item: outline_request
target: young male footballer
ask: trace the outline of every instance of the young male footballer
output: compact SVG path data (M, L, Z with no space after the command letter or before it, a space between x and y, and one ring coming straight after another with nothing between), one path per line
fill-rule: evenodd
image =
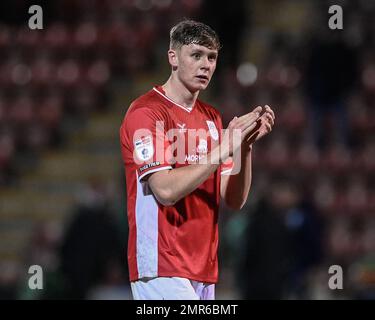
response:
M170 30L170 44L168 55L171 71L169 79L162 85L156 86L133 102L127 112L120 128L121 149L124 163L127 185L127 198L129 231L128 258L131 287L134 299L147 299L160 300L165 299L182 300L215 299L215 284L218 280L218 214L220 198L224 200L227 206L234 209L241 209L248 197L252 175L251 170L252 144L270 132L274 123L274 113L269 106L257 107L247 114L234 118L229 124L227 130L223 130L221 116L217 110L198 99L199 91L206 89L215 71L220 44L217 34L208 25L185 19Z

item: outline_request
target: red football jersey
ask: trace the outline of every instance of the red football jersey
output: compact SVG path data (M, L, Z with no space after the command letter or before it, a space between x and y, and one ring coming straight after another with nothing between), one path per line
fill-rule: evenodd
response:
M218 240L218 214L220 195L220 174L231 170L230 165L223 165L195 190L172 206L166 207L160 204L153 195L144 177L159 170L167 170L193 164L220 142L222 123L220 113L212 107L198 100L191 110L174 102L167 97L161 87L156 87L134 101L127 112L120 128L121 149L124 162L127 186L127 203L129 227L128 256L130 281L135 281L142 278L162 276L171 277L175 276L208 283L216 283L218 279L218 262L217 258Z

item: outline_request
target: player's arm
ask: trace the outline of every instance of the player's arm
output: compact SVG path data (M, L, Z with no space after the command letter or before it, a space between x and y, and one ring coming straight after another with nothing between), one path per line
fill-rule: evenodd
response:
M238 210L243 207L247 200L251 185L252 177L252 151L253 143L258 140L271 131L274 124L275 115L272 109L268 106L266 106L263 114L257 121L257 126L248 135L244 140L242 144L241 154L240 158L232 160L235 162L240 161L240 163L235 165L240 165L240 171L234 175L221 175L221 196L224 200L227 206L233 209Z
M231 121L220 145L214 148L207 156L207 160L205 164L197 164L169 170L164 170L152 173L148 178L148 183L155 197L162 205L167 206L173 205L196 189L200 185L213 173L218 169L220 163L224 162L238 150L241 146L243 141L256 126L256 120L259 118L261 109L257 108L251 112L239 118L236 118ZM233 139L233 132L237 129L241 130L241 140L237 143Z
M169 170L164 170L150 174L147 181L152 191L158 202L165 206L172 206L178 201L186 196L196 189L200 185L213 173L218 169L220 161L220 152L219 148L217 148L207 155L208 159L207 164L195 164Z
M232 175L222 175L220 189L221 187L221 197L229 208L236 210L240 210L245 204L250 190L252 178L252 157L251 152L252 146L250 146L249 150L242 150L241 155L241 165L239 173Z

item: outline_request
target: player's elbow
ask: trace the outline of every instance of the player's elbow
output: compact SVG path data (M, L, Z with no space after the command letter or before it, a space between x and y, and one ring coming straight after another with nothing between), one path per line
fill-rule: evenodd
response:
M173 189L171 181L168 177L169 173L165 170L158 172L151 175L148 180L149 185L156 199L161 205L166 206L172 206L176 203L178 199L177 200L175 189Z
M164 188L156 191L154 194L159 203L166 207L173 206L177 201L177 200L172 190L168 188Z

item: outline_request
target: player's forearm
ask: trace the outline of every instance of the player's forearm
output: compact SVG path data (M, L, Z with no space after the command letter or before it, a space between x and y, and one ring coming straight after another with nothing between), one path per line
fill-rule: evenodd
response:
M218 169L220 161L220 148L215 148L207 156L207 161L203 164L195 164L182 167L166 171L160 171L153 174L149 179L149 183L156 198L163 206L171 206L192 192L205 181Z
M225 202L227 206L233 209L238 210L242 209L247 200L249 193L251 185L252 177L252 160L251 149L248 151L243 151L241 154L240 166L241 165L239 173L235 175L230 175L227 179L223 197Z

